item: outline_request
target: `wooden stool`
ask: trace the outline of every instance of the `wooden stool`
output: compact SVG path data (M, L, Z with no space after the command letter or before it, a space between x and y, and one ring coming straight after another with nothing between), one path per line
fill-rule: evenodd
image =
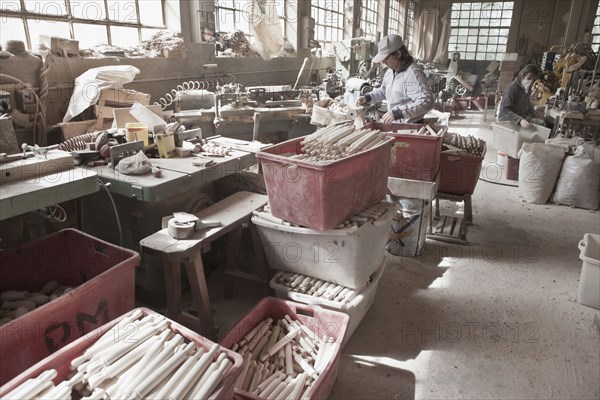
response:
M203 267L201 251L204 245L208 244L230 232L241 232L241 228L244 223L250 223L251 229L255 229L251 222L252 212L266 204L268 200L267 196L248 192L238 192L195 214L201 219L217 220L221 222L221 226L195 232L190 238L178 240L170 236L167 229L163 229L141 240L140 245L148 253L160 256L163 261L167 301L167 311L168 317L190 328L212 340L216 339L216 332L212 317L208 290ZM181 265L184 265L188 276L197 316L191 314L182 310ZM260 275L263 279L268 279L268 269L266 264L262 246L258 237L254 231L253 236L258 259L257 264ZM231 264L233 260L228 254L227 261L227 271L239 277L248 278L252 274L244 273L237 273ZM230 247L239 235L235 233L230 240Z
M463 194L461 195L438 192L436 196L435 219L438 220L437 225L431 224L430 238L436 240L444 241L459 244L467 244L466 236L467 232L467 225L472 225L472 203L470 194ZM448 200L464 203L464 211L463 218L440 214L439 200Z

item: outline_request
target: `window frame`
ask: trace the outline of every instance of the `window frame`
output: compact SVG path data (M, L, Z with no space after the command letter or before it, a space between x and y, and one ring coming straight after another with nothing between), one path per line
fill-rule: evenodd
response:
M36 20L67 23L69 28L69 39L76 41L74 24L79 24L99 26L104 26L106 30L107 45L112 45L111 27L118 27L137 28L138 44L142 42L142 29L166 29L165 10L165 0L161 0L162 16L163 25L158 26L156 25L142 24L140 20L140 0L131 0L135 5L136 22L130 22L111 20L110 8L107 0L104 0L104 10L105 14L104 19L99 20L82 18L73 16L71 4L71 0L64 0L63 3L67 13L63 15L57 15L31 11L27 9L24 0L14 0L13 3L19 3L19 11L0 8L0 19L9 18L21 19L24 27L25 35L25 43L28 49L32 50L32 39L29 26L31 20Z
M360 3L360 19L359 26L363 32L363 36L369 39L377 39L378 23L378 0L362 0Z
M596 12L596 16L595 16L591 33L591 39L590 43L592 48L596 53L597 55L600 51L600 1L599 3Z
M461 59L467 60L490 61L499 60L502 54L506 53L510 27L515 9L515 1L495 1L491 2L474 2L466 3L453 1L450 20L451 31L448 46L449 55L458 51L461 55Z
M345 39L344 21L347 2L353 0L329 0L324 2L320 1L311 3L311 17L315 20L314 33L314 39L318 41L323 48L331 52L335 52L335 44ZM333 16L335 15L337 21L342 21L341 25L333 22ZM327 14L331 13L331 21L327 21ZM321 29L324 33L324 37L318 35ZM333 6L334 4L338 5L338 11ZM323 15L325 18L319 18L319 15Z

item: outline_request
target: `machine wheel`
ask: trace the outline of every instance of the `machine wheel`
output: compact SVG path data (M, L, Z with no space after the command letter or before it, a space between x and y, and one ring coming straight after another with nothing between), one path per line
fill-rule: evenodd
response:
M461 97L465 95L467 93L468 89L462 85L457 85L454 90L456 94L457 95Z

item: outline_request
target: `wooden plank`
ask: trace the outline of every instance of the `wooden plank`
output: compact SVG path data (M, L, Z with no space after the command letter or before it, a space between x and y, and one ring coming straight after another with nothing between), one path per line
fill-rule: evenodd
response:
M196 214L201 219L217 220L221 222L221 226L196 232L193 236L187 239L179 240L172 238L168 233L167 229L163 229L141 240L140 245L151 253L166 254L173 259L178 259L192 254L194 250L199 250L202 242L210 242L227 233L234 229L244 220L249 220L253 211L266 204L268 200L267 196L265 195L241 191L234 194L203 210Z
M466 240L466 225L463 218L444 215L441 215L435 228L432 233L427 236L428 238L440 241L464 245L468 243Z
M182 311L181 281L181 267L179 262L171 262L165 260L165 265L163 267L165 282L167 306L167 313L170 318L177 320Z
M209 294L205 278L205 275L200 251L197 251L192 262L185 263L194 302L199 318L200 322L212 323L212 313L210 303Z
M71 153L59 150L49 150L44 158L36 156L8 163L0 164L0 185L13 182L24 182L32 179L36 180L43 179L44 176L53 176L59 174L63 171L75 168L73 155Z
M427 181L404 179L405 178L388 177L388 190L392 195L410 198L414 198L432 201L436 197L439 184L440 175L438 172L435 178L432 182Z

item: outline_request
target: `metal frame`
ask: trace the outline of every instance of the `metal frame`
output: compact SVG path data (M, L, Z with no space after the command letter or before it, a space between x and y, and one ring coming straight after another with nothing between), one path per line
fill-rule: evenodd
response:
M456 2L452 3L451 22L451 33L449 43L449 54L457 51L461 53L462 59L473 60L486 60L491 61L497 59L499 55L506 52L509 34L514 8L514 1L498 1L494 2L460 3ZM500 21L509 18L506 14L510 13L510 21L506 25L501 22L497 25L491 23L497 19L492 19L492 14L500 11L501 15ZM505 30L506 34L490 34L492 30ZM458 45L464 45L466 50L456 49ZM496 46L496 50L488 50L488 46ZM490 39L496 39L497 43L491 43ZM468 50L468 46L474 46L474 50ZM506 43L500 44L501 39L505 39ZM487 48L483 51L480 49L481 45ZM464 43L458 42L464 39Z
M149 25L142 24L140 20L140 5L139 0L132 0L135 2L137 23L116 21L110 20L108 0L104 0L105 14L105 19L101 20L97 20L75 17L72 14L71 0L64 0L64 4L66 9L66 15L51 15L32 12L27 10L25 4L25 0L19 0L20 10L16 11L0 9L0 18L21 18L24 28L26 43L28 48L32 49L31 35L29 29L28 19L34 19L47 20L57 22L65 22L69 24L70 38L75 40L74 23L79 23L91 25L105 26L107 30L107 38L108 44L112 44L111 31L111 26L129 27L138 29L138 38L141 43L142 37L142 29L164 29L164 0L160 0L163 5L163 25L159 26Z

